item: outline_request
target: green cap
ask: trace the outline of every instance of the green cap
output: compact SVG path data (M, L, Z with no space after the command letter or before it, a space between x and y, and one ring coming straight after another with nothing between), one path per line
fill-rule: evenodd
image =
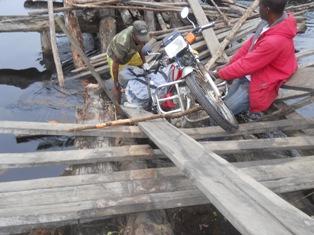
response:
M133 32L136 37L140 42L144 42L145 43L149 41L150 37L149 38L148 28L147 24L143 21L139 20L135 21L134 20L133 27Z

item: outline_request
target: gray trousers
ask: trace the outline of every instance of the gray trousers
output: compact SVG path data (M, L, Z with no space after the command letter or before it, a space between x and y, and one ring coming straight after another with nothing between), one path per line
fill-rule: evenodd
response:
M228 94L225 98L224 101L228 108L232 111L234 115L236 115L242 112L245 112L249 110L249 81L248 79L244 77L245 78L235 79L229 88L229 90Z

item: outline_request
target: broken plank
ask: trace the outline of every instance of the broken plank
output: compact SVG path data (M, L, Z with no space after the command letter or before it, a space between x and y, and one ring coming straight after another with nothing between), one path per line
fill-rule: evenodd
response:
M139 126L146 134L176 165L206 196L229 221L243 234L309 234L314 233L314 220L257 182L252 178L237 169L216 154L207 150L201 145L178 129L174 127L166 121L148 121L150 122L139 123ZM144 111L124 108L124 110L129 116L146 115Z

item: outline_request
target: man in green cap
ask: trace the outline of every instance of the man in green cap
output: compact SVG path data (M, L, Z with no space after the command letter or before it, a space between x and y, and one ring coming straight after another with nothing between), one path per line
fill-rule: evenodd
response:
M119 71L124 65L141 66L145 61L144 55L141 52L143 47L149 40L148 25L143 21L137 20L130 26L119 33L113 38L108 47L107 52L108 65L110 70L110 74L114 82L114 86L113 91L115 97L118 102L120 102L121 93L121 89L120 84L118 78Z

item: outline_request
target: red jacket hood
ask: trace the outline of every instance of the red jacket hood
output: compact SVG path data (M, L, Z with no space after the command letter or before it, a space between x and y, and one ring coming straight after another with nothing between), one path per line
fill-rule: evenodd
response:
M265 32L264 35L278 35L283 36L287 38L291 39L295 37L297 33L296 21L295 17L291 14L289 13L287 18L281 22L275 25Z

